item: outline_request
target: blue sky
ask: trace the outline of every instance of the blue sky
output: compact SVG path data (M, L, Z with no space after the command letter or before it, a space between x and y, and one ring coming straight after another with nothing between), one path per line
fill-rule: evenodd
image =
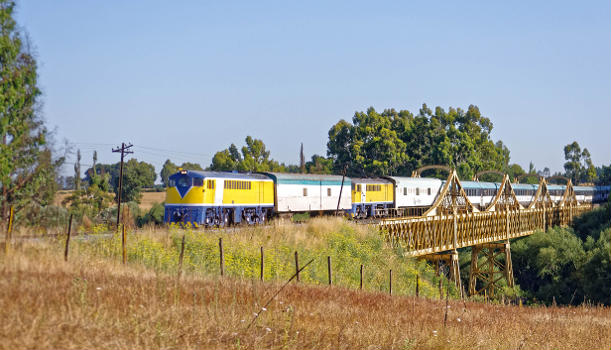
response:
M501 140L510 148L512 162L560 171L564 162L562 147L575 140L590 150L595 165L611 163L611 7L608 1L570 2L492 2L488 1L458 2L425 1L413 2L328 2L72 1L29 1L19 2L17 20L29 34L37 52L44 105L43 110L48 126L56 129L56 140L67 139L83 151L83 164L90 164L92 150L97 148L100 162L115 162L119 158L109 150L124 140L136 144L134 157L156 164L157 171L167 157L177 162L192 161L208 165L214 153L234 143L241 146L247 134L263 139L277 161L297 164L301 141L308 159L314 153L325 155L328 129L335 123L369 107L404 109L417 113L422 103L446 108L476 105L494 123L493 140Z

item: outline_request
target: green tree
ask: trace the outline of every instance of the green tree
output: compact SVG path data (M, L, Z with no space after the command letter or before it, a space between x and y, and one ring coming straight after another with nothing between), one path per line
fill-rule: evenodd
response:
M240 161L236 161L236 158L232 156L232 155L228 149L227 149L218 152L217 151L213 157L212 162L209 169L216 171L226 171L237 170L237 165ZM236 146L232 144L232 146Z
M313 174L333 174L333 159L323 157L315 154L312 157L310 161L306 162L305 166L308 173Z
M490 134L493 126L490 120L482 116L478 108L472 105L466 110L451 108L447 111L440 107L436 107L434 112L424 103L417 116L406 110L397 112L392 108L378 114L373 108L369 108L366 113L356 111L351 124L342 119L330 129L327 154L333 159L335 171L340 172L346 165L349 176L410 175L412 171L422 166L435 164L446 165L456 168L462 178L470 178L477 172L483 170L502 170L507 168L509 163L509 150L500 141L495 144L491 139Z
M270 158L270 154L262 140L252 138L250 135L245 138L246 145L242 147L240 153L234 144L231 144L229 148L215 153L210 166L210 170L217 171L228 171L237 170L243 172L278 171L284 171L285 167L281 165L276 161Z
M154 166L145 162L140 162L133 158L124 164L122 189L123 193L121 198L123 202L129 202L133 201L139 203L141 195L141 189L144 187L153 187L156 176ZM118 180L117 185L114 189L116 196L118 193Z
M168 159L167 159L163 165L162 169L160 173L161 180L164 186L168 187L169 176L170 176L178 171L178 166L172 162Z
M596 169L597 177L597 185L610 185L611 183L611 165L607 166L603 165L601 167L597 167Z
M93 164L92 168L87 170L87 179L86 183L89 184L84 188L75 189L70 196L64 199L62 204L69 205L70 212L78 217L85 215L93 219L100 214L100 212L106 209L112 204L113 196L111 192L110 178L110 174L106 173L98 174L97 169L97 152L93 153Z
M505 172L510 176L512 180L518 177L518 176L526 174L525 170L518 164L513 164L509 165Z
M201 165L197 163L185 162L179 167L186 170L195 170L202 171L204 170Z
M611 262L610 249L611 227L611 217L609 210L609 203L575 218L571 228L564 228L556 227L545 232L538 232L533 235L512 242L512 254L513 268L516 281L532 300L551 304L554 299L560 304L578 304L585 300L610 305L611 301L608 293L611 288Z
M141 189L144 187L154 187L154 183L156 176L154 165L144 162L140 162L135 159L131 159L124 164L123 191L122 202L136 201L139 200ZM103 175L108 173L109 184L116 195L118 192L118 188L120 168L120 162L113 164L100 164L96 165L96 173ZM92 183L92 168L89 168L86 172L85 182Z
M599 237L596 241L593 238L587 239L584 245L588 253L588 258L583 267L583 287L586 298L595 302L600 302L606 305L611 304L609 292L611 288L611 261L609 252L611 248L610 243L611 233L611 229L607 228L599 233Z
M394 175L397 171L408 159L406 152L406 145L393 128L394 119L400 116L393 110L387 110L380 114L371 106L366 112L356 112L352 120L352 125L342 120L331 128L329 132L328 153L335 161L335 171L339 173L347 166L347 175L356 176Z
M37 85L37 63L30 51L30 46L19 30L13 17L15 2L8 0L0 0L0 219L4 221L8 218L9 209L12 205L18 213L33 205L39 206L49 204L52 200L56 186L55 182L56 174L64 160L63 156L54 160L51 147L48 141L48 133L38 112L40 91Z
M74 179L74 186L75 190L80 190L81 188L81 167L80 163L81 161L81 157L80 148L77 152L76 161L74 165L74 172L75 170Z
M538 232L524 239L519 240L512 244L512 259L515 277L521 289L527 291L531 297L550 304L553 299L562 304L567 304L576 299L572 295L583 296L581 288L581 270L587 259L581 240L570 231L562 228L554 228L544 232Z
M587 148L581 149L580 145L575 141L574 142L565 146L564 151L566 161L564 165L565 172L565 176L571 179L575 185L584 182L592 182L596 180L596 169L591 160L591 156Z

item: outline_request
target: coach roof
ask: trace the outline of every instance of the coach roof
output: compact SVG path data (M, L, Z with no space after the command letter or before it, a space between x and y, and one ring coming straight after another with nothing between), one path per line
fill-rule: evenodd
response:
M270 173L262 173L267 175L273 179L276 183L281 184L295 184L314 185L318 184L327 185L341 185L342 181L342 176L336 175L308 174L280 173ZM351 179L345 176L344 181L344 186L351 186Z

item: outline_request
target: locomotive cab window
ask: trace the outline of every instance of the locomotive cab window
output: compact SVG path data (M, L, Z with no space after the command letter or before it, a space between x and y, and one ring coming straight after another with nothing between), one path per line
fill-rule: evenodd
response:
M177 183L177 186L182 187L187 187L191 186L191 178L184 176L185 177L180 177L180 178Z
M194 178L193 181L193 186L203 186L203 179L199 178Z

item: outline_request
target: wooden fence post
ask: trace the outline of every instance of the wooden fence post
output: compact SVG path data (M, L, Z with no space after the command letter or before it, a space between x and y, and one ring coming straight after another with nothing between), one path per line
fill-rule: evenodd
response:
M358 289L362 290L363 288L363 264L361 264L360 267L360 288Z
M389 294L392 295L392 269L390 269L389 272Z
M328 273L328 284L331 285L332 283L332 274L331 261L331 257L329 256L327 257Z
M419 297L419 275L417 272L416 279L416 297Z
M123 264L126 264L126 233L125 222L122 227L122 260Z
M220 273L222 277L224 274L224 258L223 245L222 238L219 238L219 247L220 265Z
M262 245L260 248L260 280L263 281L264 281L264 249Z
M443 326L445 328L447 324L448 315L449 303L449 282L448 285L446 287L446 295L445 306L445 310Z
M68 261L69 246L71 231L72 222L73 218L73 214L71 214L69 220L69 225L66 237L65 247L64 258L65 261Z
M299 282L300 280L299 270L298 253L299 252L295 251L294 256L295 256L295 260L296 276L296 281Z
M180 254L179 253L178 270L178 276L180 277L182 270L184 256L185 240L185 235L183 234L182 238Z
M14 207L12 206L10 207L9 216L9 220L5 238L5 254L9 253L10 244L12 237L12 231L14 212Z

